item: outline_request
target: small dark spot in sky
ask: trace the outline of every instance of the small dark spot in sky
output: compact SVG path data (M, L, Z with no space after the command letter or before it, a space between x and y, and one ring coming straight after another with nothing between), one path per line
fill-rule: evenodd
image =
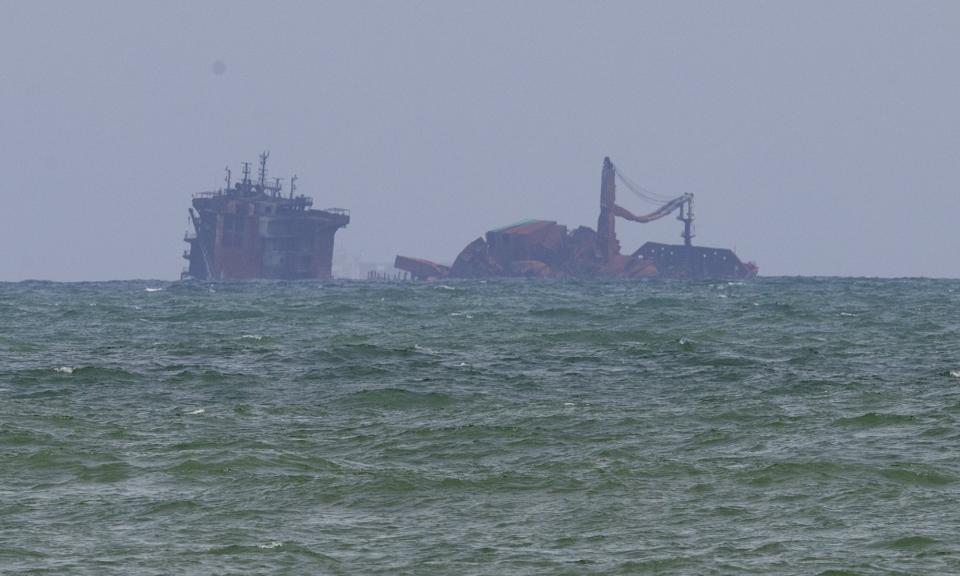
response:
M213 63L211 68L213 73L216 75L223 75L226 71L227 68L225 62L218 60Z

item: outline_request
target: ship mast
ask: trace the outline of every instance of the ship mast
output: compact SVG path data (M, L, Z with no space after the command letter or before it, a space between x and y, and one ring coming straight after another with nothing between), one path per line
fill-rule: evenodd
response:
M259 185L261 189L265 188L266 177L267 171L266 166L267 160L269 157L269 151L266 151L259 155L260 162L259 173Z
M609 157L605 157L603 166L601 182L600 211L597 230L598 234L598 246L604 262L609 262L620 253L620 247L616 236L615 227L616 187L615 178L616 170Z
M684 241L684 245L688 247L692 246L692 239L694 235L693 230L693 222L694 218L693 207L693 194L690 194L688 200L685 205L681 204L679 211L678 219L685 225L682 234Z

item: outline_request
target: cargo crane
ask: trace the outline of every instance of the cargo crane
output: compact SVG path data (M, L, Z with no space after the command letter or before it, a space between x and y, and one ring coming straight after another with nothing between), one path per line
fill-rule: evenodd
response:
M684 240L684 246L692 247L694 213L693 208L694 195L689 193L673 198L654 193L633 182L618 170L608 157L604 159L601 187L601 210L598 225L598 232L601 244L601 250L607 258L619 254L619 244L615 232L615 217L639 223L648 223L666 217L675 211L679 211L677 219L684 223L684 229L681 235ZM637 215L616 203L616 183L617 179L636 195L647 202L658 206L654 211L643 215Z
M416 279L505 277L611 277L615 278L728 279L754 277L759 269L754 263L741 261L730 249L692 246L694 213L692 193L669 197L654 193L636 184L617 170L609 158L604 158L601 184L600 212L597 230L582 225L572 231L552 220L526 220L488 232L465 246L450 267L426 260L397 255L395 267L410 273ZM647 242L631 253L622 255L615 228L617 218L640 223L653 222L676 212L684 226L682 234L685 243L676 245ZM616 183L618 179L632 192L655 207L652 212L638 215L616 203Z

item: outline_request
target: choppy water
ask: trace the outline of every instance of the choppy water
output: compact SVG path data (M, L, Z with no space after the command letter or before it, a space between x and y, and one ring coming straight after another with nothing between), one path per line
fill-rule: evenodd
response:
M512 282L430 284L294 283L203 284L150 282L0 284L0 573L81 574L960 574L960 392L960 282L923 280L761 279L743 284Z

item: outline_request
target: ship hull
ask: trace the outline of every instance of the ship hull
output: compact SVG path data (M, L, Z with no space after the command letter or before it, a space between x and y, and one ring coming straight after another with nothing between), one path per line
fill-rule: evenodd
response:
M278 279L329 279L331 275L335 233L348 222L348 216L318 211L278 217L233 213L209 209L198 209L200 225L191 245L188 273L193 278L215 280Z
M755 277L758 271L756 264L742 262L731 249L696 246L675 245L647 242L631 255L649 262L655 266L658 277L681 279L741 279Z
M337 209L319 210L310 208L312 200L304 196L280 196L279 188L268 188L245 179L231 189L199 194L194 197L190 214L194 230L185 237L191 248L184 256L188 261L188 266L183 276L203 280L232 280L275 279L290 280L331 278L335 233L349 223L350 217L346 210Z

